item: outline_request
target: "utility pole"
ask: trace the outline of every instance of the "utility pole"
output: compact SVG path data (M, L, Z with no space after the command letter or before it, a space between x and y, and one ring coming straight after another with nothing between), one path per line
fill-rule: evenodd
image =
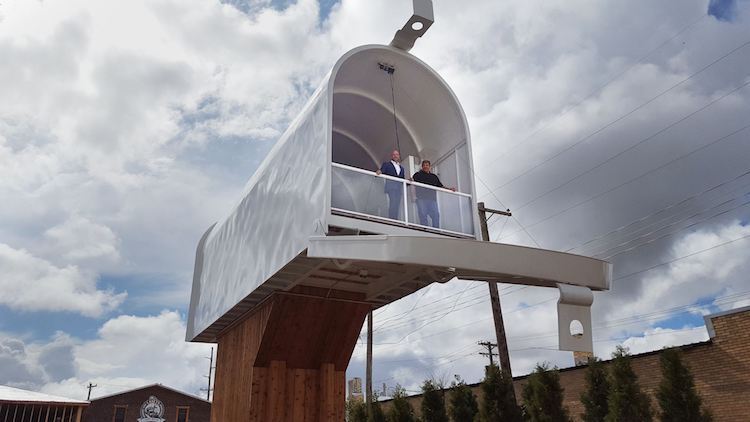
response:
M93 384L90 382L87 387L88 390L87 401L90 401L91 393L92 389L98 386L99 385Z
M500 367L508 376L512 377L512 373L509 356L501 307L497 285L496 281L489 281L488 283L492 310L496 334ZM510 210L503 211L486 208L484 202L479 202L478 205L479 218L481 227L482 235L484 241L490 241L487 220L487 213L508 216L512 216Z
M373 421L372 396L373 395L372 388L372 372L373 338L373 313L370 309L367 320L368 327L367 332L367 340L366 385L366 404L368 421Z
M208 379L208 383L207 388L203 389L202 387L201 391L206 391L207 395L207 401L210 401L210 397L211 393L214 390L211 387L212 375L212 371L216 368L213 364L214 349L212 346L211 349L210 357L205 357L210 360L209 367L209 371L208 375L203 377L209 378Z
M483 342L478 342L478 345L483 346L487 348L487 352L481 352L478 354L485 356L489 356L490 366L493 366L494 364L493 356L499 355L497 353L493 352L493 349L497 347L497 344L489 341L485 341Z

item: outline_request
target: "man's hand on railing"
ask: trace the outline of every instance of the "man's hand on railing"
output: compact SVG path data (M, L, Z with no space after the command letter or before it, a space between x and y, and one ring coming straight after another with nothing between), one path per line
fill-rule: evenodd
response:
M381 175L382 173L380 169L379 169L375 171L376 175Z

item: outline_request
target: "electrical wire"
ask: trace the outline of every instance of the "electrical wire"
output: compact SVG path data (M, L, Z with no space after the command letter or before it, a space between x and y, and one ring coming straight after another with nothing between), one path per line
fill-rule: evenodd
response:
M676 33L656 47L638 58L633 64L620 72L595 89L571 106L564 109L557 117L558 120L563 117L573 110L577 108L595 95L643 62L647 58L652 54L668 44L676 38L681 35L689 29L708 17L707 13L701 13L699 17L682 28ZM521 140L490 161L495 162L520 146L530 139L553 125L555 121L551 121L546 124Z
M627 118L648 105L680 86L714 66L728 57L750 45L750 40L745 42L719 57L692 74L676 83L632 109L589 134L569 145L541 162L536 164L519 174L511 178L497 187L491 190L493 193L510 184L534 170L551 161L574 148L578 145L604 131L615 124Z
M671 165L711 146L726 140L750 128L750 123L730 133L720 137L700 147L673 159L668 162L661 165L615 186L605 191L588 198L580 201L564 209L530 224L526 226L526 229L536 226L582 205L590 202L595 199L599 198L624 186L628 185L670 165ZM510 237L520 231L515 231L499 239ZM742 86L748 86L750 81Z
M570 179L543 193L538 195L516 208L516 210L520 210L532 204L538 200L564 187L583 176L589 174L595 170L616 159L626 153L633 150L686 121L709 108L730 95L750 85L750 79L742 84L728 92L712 100L708 103L657 131L643 139L583 172ZM727 138L723 137L691 152L691 154L704 149ZM750 124L740 129L733 134L740 132L750 127Z
M740 174L701 191L677 202L674 202L645 216L629 222L617 228L589 240L577 246L567 249L566 252L570 252L575 250L579 250L591 244L610 237L615 234L628 230L639 224L674 208L678 209L688 203L715 191L747 176L750 175L750 169L746 169ZM665 221L663 219L658 222ZM670 217L665 218L669 219Z
M608 80L602 85L592 91L583 98L570 107L563 110L559 117L565 116L566 114L579 106L596 94L602 91L606 87L634 68L652 54L666 45L692 27L705 19L707 15L702 13L696 20L692 21L659 45L641 56L637 61L627 68ZM552 121L523 139L492 160L492 162L496 161L537 134L547 129L552 123ZM494 193L494 190L489 187L472 168L473 176L479 180L485 187L490 195L494 197L503 208L507 208ZM516 222L537 247L540 247L539 242L535 239L521 222L514 216L512 217ZM504 223L501 233L505 227ZM492 240L497 241L498 239Z
M374 329L373 333L377 332L380 333L397 330L403 327L408 327L414 324L414 320L425 319L430 319L429 323L436 322L432 318L436 318L440 315L444 315L445 310L439 309L419 316L411 316L411 318L400 323L394 324L390 324L385 328L380 328L385 324L381 324L378 329ZM453 309L453 312L474 307L475 306L486 304L488 298L487 293L481 293L481 294L470 299L466 299L462 302L457 303L457 305L464 305ZM509 294L515 293L528 287L521 287L521 288L499 296L503 297ZM486 283L480 283L480 285ZM404 319L405 317L399 318Z
M676 231L667 233L652 239L647 240L647 241L627 248L621 251L617 251L616 253L610 253L611 249L594 256L603 256L603 260L609 260L614 257L634 250L640 247L671 236L689 229L713 219L726 214L734 210L745 207L750 204L750 200L736 206L713 215L704 219L691 224ZM645 237L643 236L636 239L636 240Z

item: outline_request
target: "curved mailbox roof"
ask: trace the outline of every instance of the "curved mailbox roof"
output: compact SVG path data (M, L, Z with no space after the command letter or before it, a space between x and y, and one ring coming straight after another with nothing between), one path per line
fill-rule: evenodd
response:
M397 145L405 156L432 157L453 153L461 146L463 175L463 191L475 197L468 125L458 100L439 75L411 54L389 46L370 45L356 48L342 56L274 147L248 183L240 200L227 216L209 229L201 240L197 252L188 322L187 339L192 340L220 320L225 321L235 317L228 314L252 294L267 294L275 289L268 282L275 274L305 251L311 237L327 235L331 213L331 163L335 161L352 166L374 170ZM391 75L381 69L379 62L396 68L395 74Z

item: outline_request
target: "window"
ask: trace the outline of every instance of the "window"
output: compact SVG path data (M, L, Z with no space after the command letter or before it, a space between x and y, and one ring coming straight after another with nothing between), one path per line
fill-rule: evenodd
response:
M127 406L115 406L114 409L114 414L113 421L116 422L124 422L126 414Z
M177 422L188 422L189 412L189 407L182 407L178 406L177 409Z

